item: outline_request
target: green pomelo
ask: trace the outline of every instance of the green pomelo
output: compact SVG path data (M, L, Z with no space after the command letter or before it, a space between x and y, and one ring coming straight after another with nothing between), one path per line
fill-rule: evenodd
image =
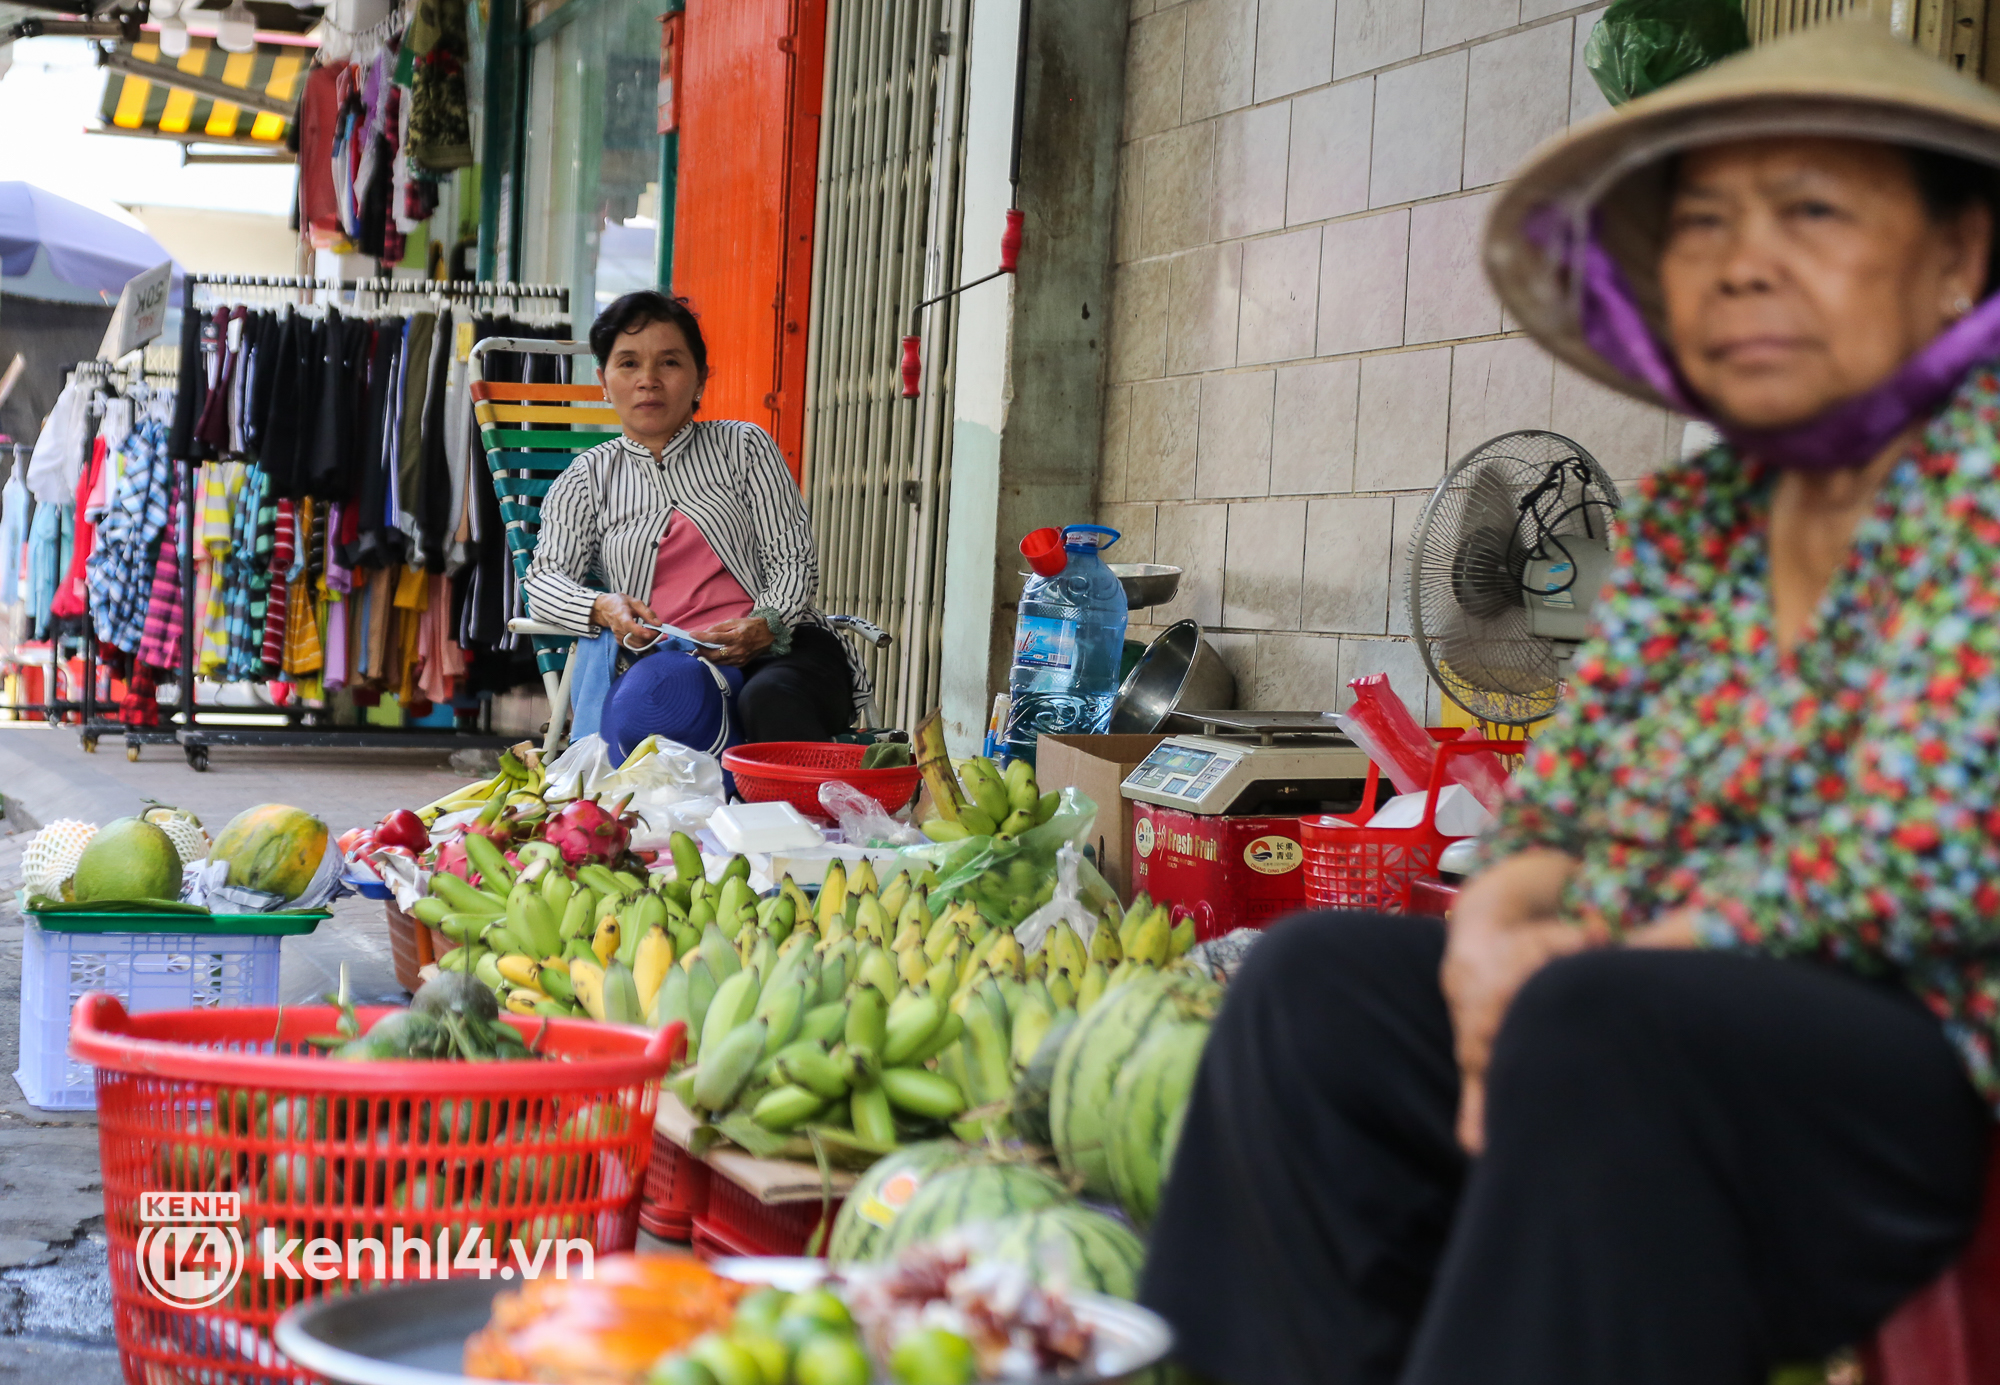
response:
M81 855L74 875L73 894L76 901L111 900L174 900L179 897L182 874L181 856L166 831L137 817L119 818L99 829Z
M883 1236L876 1242L875 1259L891 1260L905 1247L934 1240L962 1227L999 1221L1019 1212L1066 1204L1073 1200L1067 1188L1047 1174L1024 1164L979 1163L946 1170L926 1180Z
M1099 1293L1126 1300L1135 1300L1145 1255L1143 1243L1129 1228L1101 1212L1069 1204L1018 1214L996 1225L991 1257L1000 1261L1025 1265L1040 1282L1059 1283L1070 1289Z

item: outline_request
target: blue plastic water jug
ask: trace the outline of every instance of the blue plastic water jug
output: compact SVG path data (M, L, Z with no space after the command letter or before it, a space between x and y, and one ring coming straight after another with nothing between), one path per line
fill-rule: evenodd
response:
M1103 734L1108 728L1119 683L1120 660L1129 613L1124 587L1099 554L1120 538L1118 531L1098 525L1071 525L1061 533L1066 563L1056 575L1030 577L1021 598L1010 680L1011 699L1005 741L1006 755L1033 761L1040 734Z

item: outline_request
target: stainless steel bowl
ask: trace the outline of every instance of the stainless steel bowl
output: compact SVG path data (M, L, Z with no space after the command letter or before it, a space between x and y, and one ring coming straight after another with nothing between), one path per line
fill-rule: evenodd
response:
M1164 604L1172 600L1177 592L1184 569L1175 566L1147 563L1143 564L1107 564L1110 570L1118 577L1127 597L1128 610L1140 610ZM1032 571L1023 571L1018 574L1025 581L1034 578Z
M1120 581L1126 593L1128 609L1137 610L1165 604L1175 598L1184 570L1175 566L1149 563L1121 564L1107 564Z
M1149 734L1161 729L1178 708L1225 709L1235 708L1237 692L1234 676L1214 648L1203 639L1199 623L1185 619L1167 628L1152 642L1120 686L1108 730L1114 734Z
M464 1341L489 1323L496 1294L515 1286L498 1280L456 1279L407 1283L357 1294L318 1298L290 1309L276 1324L275 1344L295 1365L343 1385L492 1385L462 1375ZM1171 1348L1173 1334L1165 1321L1138 1305L1086 1294L1071 1296L1078 1318L1095 1331L1097 1359L1083 1372L1061 1378L1043 1377L1020 1385L1072 1385L1123 1380L1160 1362ZM825 1261L728 1259L716 1261L715 1270L731 1278L792 1288L810 1288L826 1275Z

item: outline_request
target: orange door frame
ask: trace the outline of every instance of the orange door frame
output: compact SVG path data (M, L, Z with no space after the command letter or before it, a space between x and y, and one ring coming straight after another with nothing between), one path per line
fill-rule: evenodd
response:
M679 166L675 204L673 288L691 299L708 342L712 374L703 398L703 417L753 420L773 435L796 480L802 473L806 349L826 25L826 0L688 0L682 37Z

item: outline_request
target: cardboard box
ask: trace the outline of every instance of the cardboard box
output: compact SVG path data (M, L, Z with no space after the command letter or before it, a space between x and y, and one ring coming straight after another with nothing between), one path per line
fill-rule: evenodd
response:
M1037 782L1044 791L1074 787L1097 804L1098 816L1088 841L1100 872L1124 900L1130 898L1133 889L1129 864L1132 846L1132 804L1118 792L1122 781L1167 737L1163 735L1044 735L1038 738L1036 754Z

